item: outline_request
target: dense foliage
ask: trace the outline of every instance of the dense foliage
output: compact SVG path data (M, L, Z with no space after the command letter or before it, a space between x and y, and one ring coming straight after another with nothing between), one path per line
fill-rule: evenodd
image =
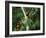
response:
M27 17L27 19L25 19L25 17L21 8L22 7L12 7L12 30L15 31L20 31L33 30L40 30L40 8L27 7L23 7L24 10Z

